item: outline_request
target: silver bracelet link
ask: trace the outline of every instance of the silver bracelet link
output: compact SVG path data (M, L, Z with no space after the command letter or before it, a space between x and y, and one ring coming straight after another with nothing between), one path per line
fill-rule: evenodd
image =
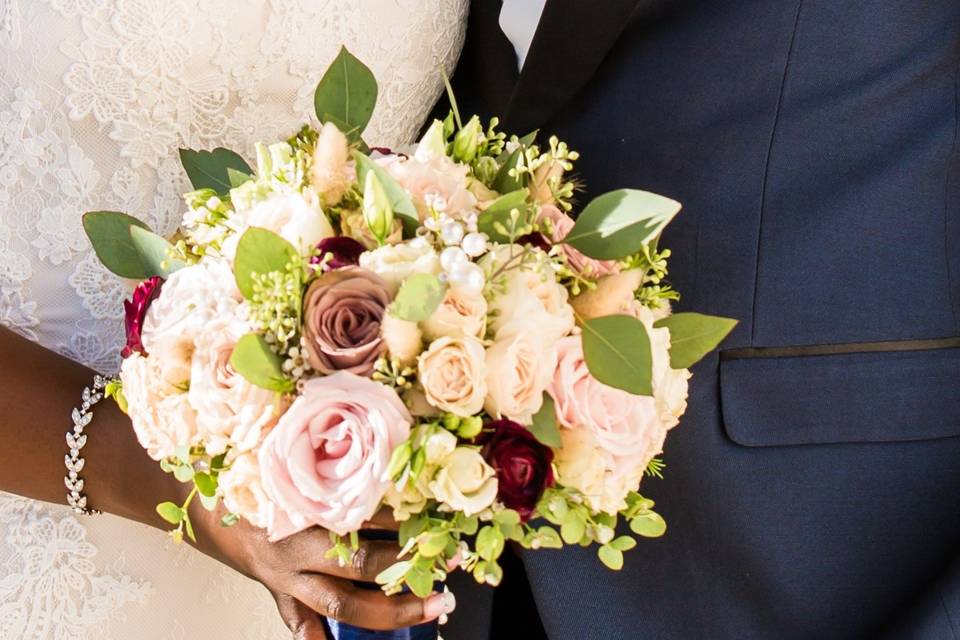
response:
M80 406L72 410L73 429L66 434L66 441L70 451L64 458L67 474L64 479L67 490L67 502L75 513L85 515L96 515L101 511L87 507L87 496L83 493L84 485L84 479L78 475L84 469L85 461L80 454L87 441L87 435L83 433L93 418L92 407L103 399L107 381L102 375L96 375L93 382L93 386L84 388Z

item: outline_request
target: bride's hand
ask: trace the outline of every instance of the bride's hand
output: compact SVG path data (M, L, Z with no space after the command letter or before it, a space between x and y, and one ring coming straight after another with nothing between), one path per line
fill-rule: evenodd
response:
M200 507L191 512L200 550L263 584L273 595L281 615L296 640L326 640L321 616L373 630L388 630L411 626L431 620L451 611L454 605L452 594L437 593L424 600L410 594L386 596L378 589L365 589L354 585L352 580L373 583L376 575L397 561L398 548L396 542L363 540L350 565L341 567L336 559L324 557L331 544L328 532L316 526L278 542L270 542L265 531L242 521L230 527L223 527L218 523L224 511L207 512ZM374 525L380 527L393 526L391 517L379 513Z

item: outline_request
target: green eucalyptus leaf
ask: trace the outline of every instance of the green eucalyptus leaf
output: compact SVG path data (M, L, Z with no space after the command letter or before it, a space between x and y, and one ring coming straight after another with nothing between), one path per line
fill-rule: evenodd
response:
M501 193L506 193L521 189L525 186L523 182L523 176L519 179L510 175L510 171L518 166L523 157L524 147L522 144L512 152L508 154L502 163L491 186L495 190Z
M184 512L180 506L172 502L167 501L159 504L156 507L156 511L163 519L171 524L177 525L183 520Z
M589 257L606 260L615 260L634 254L646 244L657 238L664 228L681 209L680 203L660 195L644 191L629 189L621 189L604 194L591 201L580 214L564 241Z
M241 337L234 349L230 361L235 371L253 384L262 388L282 393L291 393L295 387L294 382L286 377L282 369L282 360L270 347L263 336L255 333L249 333Z
M353 142L358 140L369 122L376 104L378 91L376 79L371 70L342 46L340 52L325 72L316 89L314 99L316 114L322 122L333 121Z
M400 319L412 322L420 322L428 319L443 301L446 291L446 286L433 274L418 273L411 276L403 283L389 309L391 315Z
M653 538L662 536L666 531L667 525L664 519L657 513L652 511L647 513L639 515L630 521L630 530L643 537Z
M211 474L204 472L199 472L194 475L193 480L199 492L202 496L211 497L215 496L216 494L218 484L216 479Z
M583 520L574 517L566 520L561 526L560 533L561 537L566 544L577 544L583 538L586 529Z
M353 151L352 155L356 163L359 185L366 185L366 177L369 172L373 172L379 181L386 195L394 214L399 217L403 226L404 237L409 238L414 236L420 223L419 215L408 192L383 168L366 155L358 151Z
M149 230L136 226L131 226L129 230L132 243L140 253L140 259L146 271L153 275L165 278L176 271L187 266L186 263L172 255L173 247L170 242Z
M237 245L234 263L234 273L239 291L248 299L252 299L254 291L254 275L262 275L285 270L287 266L298 259L298 253L292 244L275 233L259 227L251 227L244 232Z
M419 535L426 528L426 519L417 515L413 515L407 520L400 523L398 534L401 546L407 543L406 541Z
M221 195L228 193L230 189L234 187L231 176L230 171L242 173L249 178L253 171L243 158L235 152L221 147L212 151L183 149L179 150L180 160L195 190L209 188Z
M560 549L563 545L562 539L556 530L549 526L545 525L537 528L537 536L540 542L540 548L551 549Z
M479 556L485 560L493 562L499 557L503 550L505 545L505 540L502 534L497 527L487 525L481 528L477 536L475 544L476 551Z
M252 179L252 175L241 170L235 169L232 167L227 167L227 173L228 181L231 187L234 188L241 186Z
M433 579L430 571L414 566L406 574L405 581L415 595L420 598L425 598L429 596L433 589Z
M528 189L519 189L503 195L492 202L487 209L482 212L478 218L478 230L487 234L492 241L504 243L512 240L496 229L501 225L510 229L510 217L513 209L518 209L521 217L521 223L526 221Z
M559 430L556 420L555 403L552 397L546 392L544 392L542 405L539 411L533 415L532 422L529 429L538 442L548 447L555 448L559 448L562 444Z
M738 322L734 319L689 312L674 314L656 322L653 326L667 328L670 332L670 366L674 369L685 369L693 365L718 346L723 339L731 332Z
M618 571L623 567L624 562L623 553L609 544L599 547L598 552L599 559L603 562L604 565L613 570Z
M194 477L195 473L194 469L191 465L181 464L174 469L174 477L180 482L190 482Z
M632 549L637 546L637 542L633 537L624 535L616 538L609 543L609 545L618 550L624 552Z
M610 315L584 321L582 325L583 331L582 335L584 358L591 375L599 381L609 386L621 389L637 395L652 395L652 359L650 341L643 323L634 317L625 315Z
M403 561L397 562L392 565L378 574L375 578L376 583L382 585L389 584L401 579L410 569L412 565L408 559Z
M137 228L149 231L148 225L139 220L122 212L104 211L84 213L83 226L99 260L109 271L123 278L144 279L154 275L144 264L139 247L134 242L131 235L131 228Z
M418 541L417 550L420 555L426 557L435 557L444 551L450 539L448 533L441 531L433 531L421 534L420 540Z

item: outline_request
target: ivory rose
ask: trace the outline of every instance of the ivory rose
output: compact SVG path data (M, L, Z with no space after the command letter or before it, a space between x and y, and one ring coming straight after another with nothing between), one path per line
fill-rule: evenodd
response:
M386 283L374 273L353 266L325 273L311 283L303 298L303 331L304 345L311 367L324 375L343 370L362 375L370 375L383 349L380 333L381 322L391 298Z
M223 494L224 505L230 512L238 514L255 526L263 528L267 526L270 510L270 502L263 488L258 459L254 453L249 452L237 456L231 463L228 469L219 474L219 486Z
M486 328L488 306L484 297L479 293L475 293L459 287L451 286L447 290L441 303L429 318L421 323L421 327L426 338L430 340L446 336L454 337L467 336L478 338L483 338Z
M557 420L562 428L588 431L595 438L597 446L609 456L608 468L616 477L634 474L637 468L644 469L650 460L661 452L668 427L660 420L660 410L654 397L636 395L606 385L596 380L586 367L580 336L568 336L557 343L558 360L556 369L548 391L555 401Z
M428 349L418 357L419 378L427 401L430 405L462 417L468 417L480 411L487 393L486 378L487 371L484 359L484 347L478 339L467 337L456 338L444 337L433 342Z
M239 338L252 330L249 325L235 316L228 315L214 318L196 336L192 365L191 382L188 395L191 404L197 413L197 423L208 453L215 455L222 453L230 446L241 452L250 450L259 444L261 437L276 421L284 406L275 393L254 385L235 371L230 361Z
M539 210L538 221L549 229L548 238L552 244L559 245L561 252L570 268L582 275L589 278L597 278L617 272L619 268L616 261L608 260L601 261L588 257L575 248L562 242L572 229L575 221L568 215L552 204L545 204Z
M159 460L173 455L178 446L198 444L200 439L196 413L190 404L185 390L166 381L160 368L155 360L135 352L121 363L120 377L128 406L127 411L139 442L151 458Z
M439 274L441 270L441 266L439 258L432 246L427 242L419 238L399 245L387 245L360 255L360 266L379 275L389 286L392 294L396 293L402 283L414 273Z
M302 255L308 255L320 241L334 235L334 231L315 194L308 190L303 194L293 192L277 194L255 205L250 209L237 212L231 222L236 232L223 243L223 254L232 260L235 255L237 245L244 232L251 227L263 228L278 234L298 249Z
M301 393L263 442L259 454L264 490L272 502L268 522L271 541L279 540L314 525L345 535L357 529L374 514L391 484L388 469L392 451L409 437L412 419L399 397L391 388L347 372L339 372L328 376L310 379L302 384Z
M429 483L429 488L435 498L454 511L461 511L468 516L477 514L491 506L497 494L498 482L495 471L489 466L477 450L467 447L458 447L445 458L436 474Z
M486 352L488 392L483 406L489 414L497 419L508 418L523 425L531 424L533 415L540 410L544 391L552 378L556 364L556 350L552 347L543 345L539 339L529 333L518 333L497 341Z

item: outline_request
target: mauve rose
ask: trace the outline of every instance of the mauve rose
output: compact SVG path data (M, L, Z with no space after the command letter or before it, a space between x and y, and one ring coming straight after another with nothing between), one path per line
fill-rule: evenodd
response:
M508 508L516 510L524 522L530 518L544 489L553 486L554 480L552 469L553 451L539 442L528 429L510 420L500 420L489 423L481 439L483 456L497 472L499 486L498 496Z
M136 288L130 300L124 301L126 338L126 345L122 350L121 354L124 359L136 352L145 355L147 354L142 343L141 335L144 319L151 303L159 296L164 280L158 276L154 276L140 283Z
M324 263L324 270L329 271L358 265L360 256L366 249L362 244L352 238L344 236L334 236L320 241L317 246L319 254L311 259L311 264L319 264L324 256L328 254L332 257Z
M562 242L572 229L575 223L571 217L552 204L547 204L540 207L538 222L547 222L550 232L548 238L553 244L559 244L569 266L577 272L587 277L596 278L615 273L619 270L617 262L612 260L598 260L588 257L573 247Z
M409 437L412 418L394 389L343 371L332 375L308 380L302 384L300 394L264 441L258 453L263 489L270 501L267 520L271 540L275 541L317 524L342 536L356 530L375 513L391 484L388 469L393 451Z
M326 376L340 370L363 376L371 374L383 348L380 327L387 306L391 299L387 283L374 273L354 266L324 273L310 285L304 297L303 310L303 333L308 359L312 368Z

